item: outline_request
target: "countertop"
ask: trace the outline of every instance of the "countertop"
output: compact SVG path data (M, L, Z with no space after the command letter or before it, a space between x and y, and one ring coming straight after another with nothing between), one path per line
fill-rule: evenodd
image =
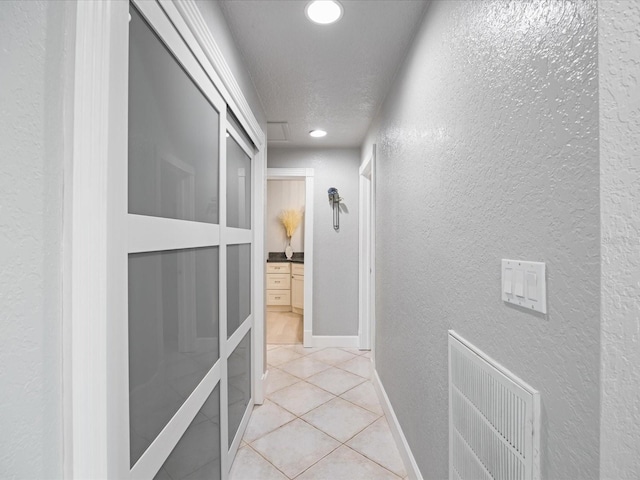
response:
M291 260L288 260L284 252L269 252L267 262L270 263L274 262L283 263L295 263L304 264L304 252L294 252Z

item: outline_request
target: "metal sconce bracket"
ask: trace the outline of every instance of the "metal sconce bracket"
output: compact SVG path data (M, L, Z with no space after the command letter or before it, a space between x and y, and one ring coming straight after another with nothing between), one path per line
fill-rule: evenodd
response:
M339 195L337 188L333 187L328 189L328 197L330 202L333 209L333 227L335 231L339 231L339 219L340 203L343 199Z

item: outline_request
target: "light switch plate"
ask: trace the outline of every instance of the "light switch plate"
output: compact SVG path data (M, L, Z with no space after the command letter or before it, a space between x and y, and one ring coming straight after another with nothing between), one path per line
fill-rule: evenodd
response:
M542 262L533 262L518 260L502 259L501 292L503 301L539 312L545 314L547 313L546 296L546 264ZM524 279L524 285L522 285L522 291L515 287L515 279ZM514 282L514 286L511 286L512 281ZM508 284L512 288L507 288ZM520 293L522 296L515 295Z

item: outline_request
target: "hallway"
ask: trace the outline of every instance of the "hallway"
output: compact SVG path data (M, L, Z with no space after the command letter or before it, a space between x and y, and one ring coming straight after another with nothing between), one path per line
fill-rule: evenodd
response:
M640 479L640 88L640 0L338 0L331 21L314 15L314 0L4 0L0 9L0 143L1 299L0 479L199 479L432 479L561 480ZM268 179L305 179L304 243L283 238L274 248L266 240ZM305 314L267 316L268 254L290 250L305 257L304 268L272 305Z
M351 349L327 348L304 348L300 345L279 346L269 344L267 355L269 371L265 404L255 406L230 474L230 480L339 479L405 479L405 470L370 378L371 372L370 352Z

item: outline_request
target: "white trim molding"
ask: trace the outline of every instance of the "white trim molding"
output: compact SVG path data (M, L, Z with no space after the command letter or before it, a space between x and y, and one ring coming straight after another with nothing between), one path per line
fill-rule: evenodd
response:
M293 177L298 177L302 178L307 177L314 177L314 168L267 168L267 175L268 179L275 180L289 180Z
M265 248L265 204L266 180L265 176L266 168L266 159L265 150L263 149L257 152L254 158L253 169L253 184L252 201L253 223L252 227L253 235L252 253L253 273L253 287L255 292L252 296L252 310L254 319L252 331L253 373L253 399L256 404L263 404L266 390L265 355L265 262L264 254Z
M179 30L184 31L179 24L187 27L189 34L185 32L184 39L201 63L213 82L219 89L222 96L232 111L241 113L237 117L241 124L260 151L265 143L265 135L249 106L247 101L232 73L230 68L194 0L160 0L160 4Z
M375 172L376 145L374 144L369 155L364 160L359 169L359 293L359 348L373 350L375 342L375 205L376 201L375 192L375 183L376 179Z
M304 345L305 347L309 346L317 348L358 348L359 342L359 336L319 336L310 335L310 341L311 345ZM310 331L305 331L305 338L309 335Z
M372 379L373 384L384 412L392 434L407 472L407 477L411 480L424 480L414 456L411 450L388 397L376 370L373 368Z
M266 396L266 392L268 387L269 373L269 369L260 375L262 376L256 380L259 382L260 388L256 388L254 398L254 404L261 405L263 404ZM258 398L258 393L260 395Z
M72 186L64 192L71 197L64 217L70 224L70 272L68 285L70 300L70 348L64 352L64 362L71 365L68 371L72 377L64 384L69 386L65 401L71 404L70 433L64 439L64 449L73 453L64 475L70 478L126 478L129 470L117 470L123 465L128 466L129 443L120 441L117 432L127 427L128 419L118 414L116 403L128 402L128 392L120 387L129 383L125 355L113 355L114 346L121 345L127 334L126 240L122 236L127 205L127 188L117 180L127 176L127 107L128 90L127 77L120 74L128 68L128 4L123 2L77 2L76 21ZM109 372L122 372L123 377Z

